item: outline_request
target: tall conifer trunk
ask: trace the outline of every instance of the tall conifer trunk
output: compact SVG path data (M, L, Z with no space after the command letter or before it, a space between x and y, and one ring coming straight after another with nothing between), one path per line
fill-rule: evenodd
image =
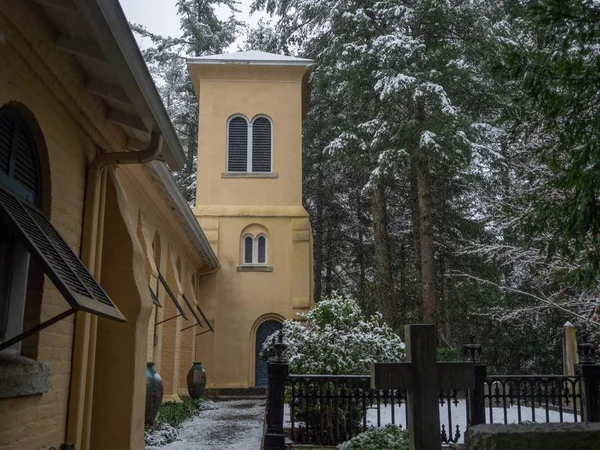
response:
M387 207L387 202L385 190L385 184L383 180L379 179L374 187L372 201L373 214L374 236L375 258L376 262L378 290L380 309L386 322L390 324L395 324L399 321L396 312L397 309L394 300L394 290L391 263L390 246L388 230Z
M314 228L314 269L314 298L315 302L319 302L322 298L323 286L324 252L323 246L324 246L323 236L325 227L324 226L324 204L323 193L321 187L323 184L323 174L321 162L319 163L317 178L317 189L315 201L316 205L316 217L313 218Z
M417 177L418 199L419 233L420 267L420 295L421 301L422 319L424 323L437 324L437 298L435 281L436 279L434 260L435 256L435 251L433 231L432 199L428 156L426 152L423 148L417 159Z

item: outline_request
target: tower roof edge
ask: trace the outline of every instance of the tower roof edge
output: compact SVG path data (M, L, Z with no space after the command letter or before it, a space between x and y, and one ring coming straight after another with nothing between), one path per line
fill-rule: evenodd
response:
M258 51L247 51L241 52L187 58L188 65L197 64L235 64L258 65L291 66L310 66L314 64L314 61L310 59L293 57L282 55Z

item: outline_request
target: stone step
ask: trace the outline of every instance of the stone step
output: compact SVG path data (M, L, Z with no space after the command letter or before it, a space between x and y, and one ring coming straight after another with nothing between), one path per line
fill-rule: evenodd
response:
M266 399L266 388L258 387L253 387L251 388L228 388L206 389L204 395L205 397L216 401L233 400L237 400L256 399L254 400Z

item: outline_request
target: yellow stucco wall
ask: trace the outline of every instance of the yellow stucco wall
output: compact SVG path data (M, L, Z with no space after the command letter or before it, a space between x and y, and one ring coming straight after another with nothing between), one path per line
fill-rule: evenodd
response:
M108 192L103 255L104 275L100 280L128 319L128 324L117 324L100 319L98 326L98 344L91 392L97 401L91 397L86 407L91 411L91 446L77 446L78 450L93 449L142 449L145 388L145 364L149 356L161 358L162 330L154 346L154 313L163 318L165 308L153 308L148 290L148 281L156 280L157 271L152 262L152 238L158 230L162 240L161 272L167 273L167 254L181 258L184 279L205 269L200 255L172 207L165 199L160 186L141 165L112 169ZM21 0L3 0L0 10L0 30L4 38L0 43L0 107L11 102L23 111L39 131L42 166L44 209L53 224L77 255L83 241L83 220L86 197L86 180L88 164L101 150L124 151L125 136L121 128L106 121L106 103L84 90L88 78L73 57L57 50L52 44L57 32L48 22L37 2ZM24 355L51 364L51 388L48 393L0 400L0 450L46 450L53 446L57 448L66 440L70 390L73 386L74 315L46 329L23 344ZM69 306L49 279L44 277L39 308L27 306L26 328L64 312ZM194 342L182 349L178 367L168 369L179 374L190 366ZM191 288L185 282L175 290L192 297ZM170 380L175 393L181 389L181 375ZM161 292L161 302L166 305L166 297Z
M302 206L302 79L306 67L294 67L225 65L212 66L190 65L190 71L199 93L199 129L198 176L196 206ZM279 176L275 179L267 178L239 179L223 178L222 174L226 171L226 133L227 121L233 114L243 114L250 120L261 114L268 116L273 124L273 172Z
M38 5L16 0L4 0L0 9L0 26L6 42L0 45L0 106L14 102L29 110L39 126L45 143L48 165L43 172L45 183L51 190L44 192L44 201L53 224L77 254L80 248L87 163L96 155L95 143L101 142L118 148L124 141L123 132L103 120L104 112L101 102L84 92L84 78L71 59L55 50L49 43L54 37L54 32L38 12ZM35 358L51 363L51 389L47 394L0 400L0 450L47 450L50 446L64 443L70 381L74 320L72 316L39 333L29 346ZM47 277L44 281L41 310L33 322L48 319L66 310L68 305Z
M208 316L214 323L215 333L199 336L196 343L196 358L207 368L208 388L246 388L254 385L256 329L265 320L294 319L297 312L304 312L312 305L312 235L308 215L302 205L302 79L307 68L295 66L258 66L234 64L198 65L190 64L190 70L199 99L199 145L197 198L195 213L222 265L221 270L203 281L200 294ZM273 123L273 175L256 178L222 176L226 171L227 120L234 114L243 114L250 120L258 115L267 115ZM266 271L244 271L250 269L242 268L241 240L246 231L256 236L261 231L268 236Z

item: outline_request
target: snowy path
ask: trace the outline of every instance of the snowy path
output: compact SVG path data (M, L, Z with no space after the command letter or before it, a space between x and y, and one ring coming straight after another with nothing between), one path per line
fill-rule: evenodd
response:
M265 404L265 400L240 400L236 401L218 402L215 410L202 411L198 416L183 424L179 431L181 440L162 447L159 450L260 450L263 427Z

